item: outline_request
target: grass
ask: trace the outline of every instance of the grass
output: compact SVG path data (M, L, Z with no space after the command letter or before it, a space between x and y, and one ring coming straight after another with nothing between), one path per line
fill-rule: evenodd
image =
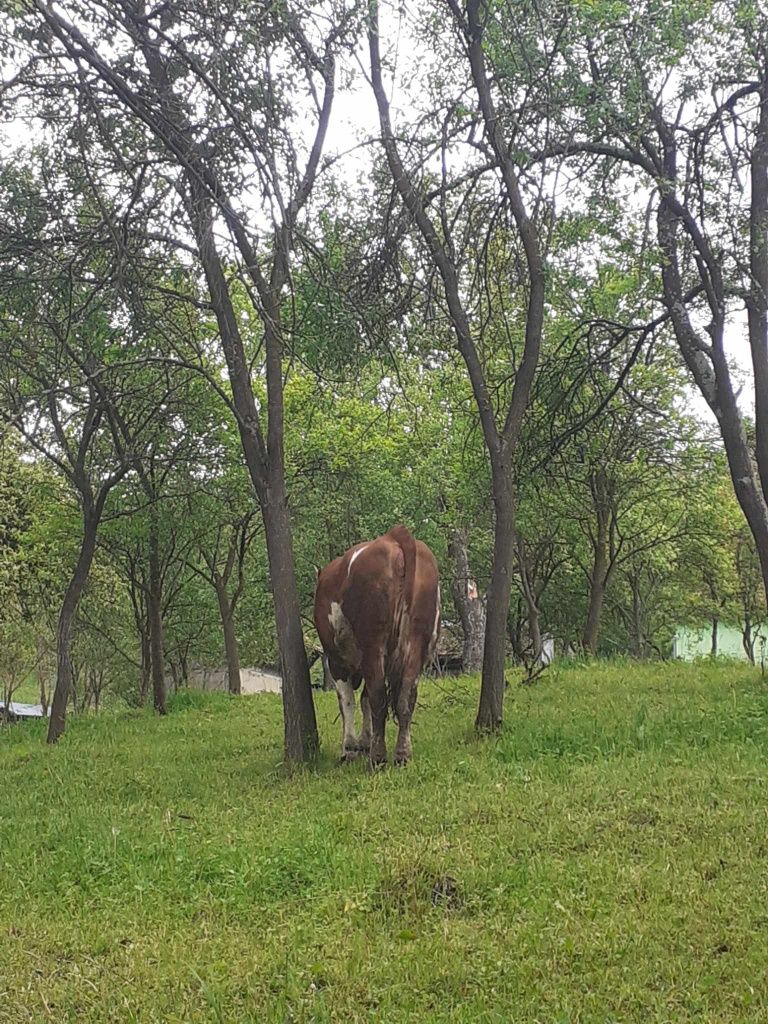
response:
M43 747L43 723L25 723L0 732L0 1021L157 1022L505 1022L726 1022L768 1020L768 802L768 693L758 671L742 666L669 664L639 668L620 663L573 666L553 672L532 689L509 688L504 733L494 741L472 736L477 681L423 682L414 728L415 763L370 777L363 764L336 766L339 732L334 694L317 696L325 752L317 770L287 774L279 765L282 735L278 698L182 694L165 721L139 711L73 720L57 749Z

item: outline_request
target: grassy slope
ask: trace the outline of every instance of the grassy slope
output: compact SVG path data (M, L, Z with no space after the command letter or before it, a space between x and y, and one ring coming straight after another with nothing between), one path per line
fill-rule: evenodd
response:
M140 713L74 721L58 749L44 749L37 723L0 732L0 1021L106 1022L467 1021L491 1022L752 1021L768 1018L768 839L766 835L768 695L757 672L741 667L612 665L562 669L531 690L509 689L506 731L498 741L477 742L471 735L476 683L423 683L414 729L416 760L408 769L369 777L363 765L336 766L335 696L321 694L318 713L327 753L317 772L286 777L278 766L281 741L279 701L271 697L186 696L165 721Z

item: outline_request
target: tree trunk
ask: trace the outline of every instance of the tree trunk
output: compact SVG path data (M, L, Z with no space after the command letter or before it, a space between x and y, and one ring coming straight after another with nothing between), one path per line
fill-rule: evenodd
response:
M515 608L508 611L508 638L514 659L518 663L524 663L526 654L523 639L523 631L524 615L522 610L524 602L522 597L518 597Z
M755 641L755 635L753 632L753 627L751 615L745 615L742 633L743 646L749 660L753 664L755 664L755 655L754 651Z
M145 619L140 631L141 659L140 686L140 698L139 702L142 707L146 702L150 686L152 659L150 641L150 628L148 620Z
M280 650L284 720L285 759L296 762L314 760L319 747L319 740L307 658L301 623L300 604L294 568L294 560L290 522L285 495L279 493L262 505L271 582L273 594L276 626Z
M646 652L645 631L644 624L643 605L639 587L639 583L634 577L630 582L630 586L632 594L632 615L631 619L632 627L632 647L634 656L640 659L644 659Z
M539 358L544 314L545 283L544 266L534 223L528 216L507 140L503 137L492 99L482 46L483 16L478 1L467 3L467 50L486 134L494 151L495 161L504 182L508 202L525 251L529 286L523 354L515 369L513 391L502 430L498 429L494 408L468 316L463 303L451 239L441 237L400 158L390 118L389 101L382 77L377 3L370 4L368 36L371 65L371 82L378 108L381 135L392 179L409 214L414 218L443 282L446 302L460 352L467 369L491 465L495 511L494 561L489 589L480 701L476 721L478 731L492 731L501 727L505 681L505 643L513 564L514 491L511 462L519 436Z
M743 511L753 537L758 555L765 592L768 598L768 504L764 496L762 486L757 474L735 394L727 377L727 363L723 355L724 369L716 361L718 381L716 386L719 403L716 412L724 442L730 473L737 499Z
M717 616L713 616L712 620L711 641L711 656L713 657L717 655L718 651L718 634L719 620Z
M64 596L57 626L57 676L51 708L47 738L49 744L57 742L65 728L67 705L73 681L73 671L71 657L71 638L73 621L92 565L95 551L100 510L89 507L83 513L83 533L79 555Z
M608 560L605 544L599 541L595 546L593 564L590 582L589 605L582 638L582 644L585 650L594 655L597 653L600 624L605 595L605 581Z
M216 584L216 591L223 631L228 679L228 689L230 693L239 695L241 691L241 672L238 641L235 633L234 622L234 613L224 584L220 580Z
M150 638L151 670L154 709L161 715L166 714L166 704L162 610L162 578L160 562L159 539L155 506L152 507L150 517L149 544L149 582L147 600Z
M542 656L543 644L541 633L540 620L540 610L533 596L530 599L526 597L526 601L528 612L528 625L529 635L532 652L531 656L534 663L539 662Z
M480 698L475 728L482 732L498 731L502 724L505 683L505 673L506 631L511 589L514 554L514 493L509 470L502 466L495 468L493 481L495 513L493 569L487 596L487 615Z
M38 634L36 645L37 664L36 671L38 681L39 697L43 712L47 717L48 705L48 692L46 682L45 651L46 645L42 637Z
M486 612L475 583L470 577L467 550L467 529L455 529L449 544L449 552L454 564L454 574L451 585L452 597L463 630L462 670L467 673L474 673L479 671L482 665L486 622Z
M599 638L599 631L608 578L611 568L608 546L610 513L608 494L608 484L605 473L601 468L590 477L590 485L596 518L596 533L593 540L593 562L589 580L590 588L588 610L582 637L583 649L593 655L597 653Z
M517 554L518 571L522 593L526 608L530 654L530 659L534 664L540 660L543 647L540 624L540 610L534 586L530 576L524 541L522 537L518 535L516 544Z

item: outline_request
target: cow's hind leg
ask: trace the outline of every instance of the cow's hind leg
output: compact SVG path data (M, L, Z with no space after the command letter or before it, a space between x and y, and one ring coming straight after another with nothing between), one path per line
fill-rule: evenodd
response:
M376 768L385 763L387 758L385 736L385 726L387 714L387 694L382 657L376 657L371 659L364 672L365 685L364 696L369 706L371 726L371 738L369 754L369 761L371 768Z
M362 752L369 753L372 740L372 720L370 704L365 690L363 690L360 701L363 723L362 731L359 740L359 747Z
M398 735L395 752L394 761L397 766L404 766L412 758L411 729L411 722L417 696L417 687L420 665L412 654L406 665L402 680L396 692L393 691L394 705L393 709L398 723Z
M341 761L353 760L357 755L359 750L359 745L354 726L355 709L356 705L354 688L349 680L339 679L334 680L338 698L342 722L342 738Z

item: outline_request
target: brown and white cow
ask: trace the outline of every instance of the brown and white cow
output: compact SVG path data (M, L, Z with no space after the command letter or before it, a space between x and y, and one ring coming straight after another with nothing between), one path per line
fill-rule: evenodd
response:
M337 691L343 724L342 759L351 759L360 751L368 752L372 767L386 761L385 724L389 706L399 725L394 763L405 764L411 757L410 725L416 697L418 675L433 653L440 629L440 597L437 562L427 545L415 539L405 526L399 525L372 541L360 543L332 562L319 573L315 597L314 620ZM362 698L363 730L359 737L355 734L355 692L364 680Z

